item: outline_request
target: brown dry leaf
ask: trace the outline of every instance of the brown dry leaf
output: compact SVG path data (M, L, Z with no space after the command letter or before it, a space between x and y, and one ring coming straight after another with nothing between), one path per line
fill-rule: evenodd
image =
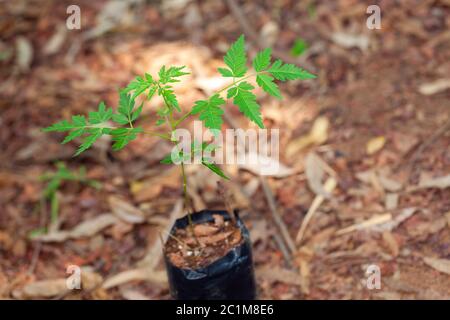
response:
M386 231L382 233L382 238L384 242L389 249L391 253L394 257L398 256L399 252L399 245L397 241L391 232L387 231Z
M256 153L248 151L245 155L245 163L238 163L238 168L244 169L253 173L257 175L269 175L276 178L282 178L290 176L296 173L296 170L285 165L281 163L278 159L261 154Z
M372 155L381 150L384 146L386 142L386 140L384 136L377 136L379 137L375 137L369 140L366 145L366 152L368 155Z
M450 275L450 260L448 259L440 259L429 257L424 257L423 259L426 264L439 271Z
M121 288L120 293L124 299L129 300L150 300L150 298L145 295L137 290L130 289L122 290Z
M330 197L331 193L325 190L324 186L322 182L325 176L325 170L330 171L328 166L319 156L312 152L311 152L306 156L305 165L305 171L308 183L308 184L311 189L316 195L320 195L326 198Z
M59 278L57 279L43 280L30 283L26 285L22 288L14 292L14 296L21 299L32 298L49 298L57 296L63 294L68 291L66 280L65 278Z
M305 217L302 222L301 226L297 234L296 239L296 243L299 244L302 240L304 236L306 229L307 226L317 210L325 199L326 198L322 195L316 195ZM328 178L324 185L324 190L330 194L331 194L337 185L337 181L333 177L329 177L331 178Z
M103 277L99 274L93 271L93 268L89 267L90 266L85 266L81 268L81 283L84 290L91 290L100 285L103 280Z
M124 221L132 224L141 223L145 221L145 216L143 212L131 204L122 199L115 196L109 196L108 200L111 210L116 216Z
M102 288L109 289L120 285L126 283L133 281L147 281L158 284L165 285L167 284L167 275L165 271L159 271L153 270L147 266L145 267L128 270L121 272L109 278L103 283Z
M18 68L21 72L25 72L29 70L33 57L33 48L29 40L22 36L20 36L16 38L16 64Z
M217 227L203 224L198 224L194 226L194 234L199 237L212 235L213 234L217 233L219 229Z
M385 214L383 214L377 215L367 220L360 223L357 223L348 227L341 229L336 232L337 235L340 235L359 230L363 230L367 229L372 228L378 225L383 224L392 220L392 215L389 213Z
M213 214L214 224L217 227L222 227L224 224L224 217L222 215L218 214Z
M67 27L63 24L59 24L55 32L45 45L43 49L43 53L46 55L51 55L57 53L61 48L67 36L68 31Z
M387 193L385 197L385 209L388 210L393 210L397 208L399 199L399 195L396 193Z
M305 148L314 145L319 145L325 142L328 138L329 122L328 118L323 116L319 116L315 121L309 133L306 135L293 140L289 143L286 149L286 157L290 158Z
M226 231L228 232L223 232L213 235L202 237L198 237L198 241L199 241L201 245L208 245L213 244L226 239L227 238L231 235L232 235L233 231Z
M256 276L259 281L264 281L262 280L268 281L271 283L278 282L285 283L290 285L295 284L293 285L301 286L301 280L300 276L297 272L277 266L270 265L266 265L256 269Z
M450 174L445 176L429 179L428 179L421 181L420 182L418 187L421 188L435 188L444 189L450 187Z
M387 231L391 231L398 227L399 225L407 219L411 217L417 210L417 208L413 207L409 207L411 208L406 208L404 209L396 216L393 219L386 222L373 227L372 230L380 232Z
M150 178L142 182L132 182L131 187L131 191L134 197L137 202L142 202L151 200L158 196L164 187L179 188L180 184L179 169L175 166L168 170L163 171L158 175Z
M430 83L421 84L418 90L421 94L426 95L431 95L450 89L450 79L448 78L443 78L445 79L440 79Z
M344 48L358 48L362 51L364 51L368 49L370 42L369 38L366 35L362 34L356 35L358 34L353 34L342 32L334 32L331 36L332 41L338 45Z
M62 242L68 239L75 239L79 238L90 237L96 234L102 230L118 222L118 218L111 214L103 214L82 222L75 227L71 230L67 231L57 231L42 235L38 236L32 238L32 240L47 242Z

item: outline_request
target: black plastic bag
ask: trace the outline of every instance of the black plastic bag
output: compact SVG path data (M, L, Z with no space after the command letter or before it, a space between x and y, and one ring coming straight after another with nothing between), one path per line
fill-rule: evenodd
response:
M173 265L166 255L165 260L168 276L171 294L173 298L181 300L224 300L228 299L241 300L252 300L256 298L256 291L250 239L248 231L236 211L235 213L237 224L241 231L242 236L244 240L241 245L234 248L223 257L213 262L209 265L195 270L178 268L177 266ZM194 224L210 221L214 221L213 214L218 214L223 216L225 220L230 220L229 214L225 211L216 211L205 210L191 214L192 220ZM188 218L186 216L177 220L172 228L171 234L178 228L185 229L188 225Z

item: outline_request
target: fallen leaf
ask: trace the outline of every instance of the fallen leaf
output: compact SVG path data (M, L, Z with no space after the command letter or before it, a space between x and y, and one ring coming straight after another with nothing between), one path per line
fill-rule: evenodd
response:
M33 48L29 40L22 36L20 36L16 38L16 64L20 71L25 72L29 70L33 57Z
M116 216L124 221L132 224L141 223L145 221L145 216L143 212L131 204L122 199L115 196L109 196L108 200L111 210Z
M264 155L252 152L245 153L245 161L242 163L238 163L238 168L244 169L253 173L257 175L268 175L272 177L278 178L282 178L290 176L294 174L297 171L281 163L278 159Z
M337 235L340 235L359 230L362 230L372 228L377 225L379 225L387 222L392 220L392 215L389 213L385 214L376 215L368 220L355 224L345 228L341 229L336 232Z
M324 200L325 198L324 196L319 194L314 199L308 211L303 220L300 228L297 234L296 238L296 242L297 244L301 243L302 240L304 236L306 229L307 226L314 215ZM327 193L331 194L337 185L337 181L333 177L329 177L331 178L328 178L326 182L325 181L324 189Z
M123 271L109 278L103 283L102 288L109 289L120 285L126 283L133 281L148 281L159 284L166 285L167 283L167 275L165 271L156 271L151 269L147 267L140 268Z
M370 43L369 39L366 35L360 34L362 35L357 35L348 33L340 32L334 32L331 37L333 41L334 42L338 45L345 48L354 48L354 47L358 48L362 51L364 51L368 49Z
M323 180L325 176L325 170L330 171L328 166L319 156L312 152L311 152L306 156L305 163L305 173L307 178L308 184L312 191L317 195L321 195L325 198L330 198L331 193L324 189Z
M68 291L66 280L65 278L59 278L57 279L43 280L30 283L26 285L15 293L16 297L23 299L26 298L49 298L57 296L62 294Z
M120 290L120 292L123 298L127 300L149 300L151 299L142 293L136 290L130 289L127 290Z
M396 193L387 193L385 197L385 206L386 210L393 210L397 208L399 199L399 195Z
M379 151L384 147L386 140L384 136L379 136L369 140L366 145L366 152L368 155L372 155Z
M430 83L427 83L420 85L419 89L418 89L421 94L426 95L432 95L446 90L450 88L450 81L449 77L444 79L440 79Z
M177 166L173 166L173 168L166 170L162 171L159 175L152 177L142 182L132 182L131 187L131 191L134 197L137 202L142 202L151 200L157 197L161 192L164 187L179 188L180 184L180 178L179 169Z
M290 285L294 284L300 286L301 284L301 280L300 275L296 272L288 269L282 268L278 266L267 265L262 267L256 268L256 276L259 281L268 281L271 283L278 282L285 283Z
M231 235L232 235L233 231L226 231L228 232L223 232L216 234L208 236L200 237L198 237L198 241L199 241L201 245L205 245L205 246L219 242L226 239L227 238Z
M391 232L387 231L384 231L382 235L382 239L389 249L391 253L394 257L398 256L399 252L399 245L397 241Z
M43 49L43 53L46 55L50 55L58 53L64 43L65 40L67 36L67 27L63 24L59 24L56 30L56 31L48 41L45 45Z
M118 218L111 214L103 214L82 222L75 227L71 230L67 231L59 231L51 232L47 234L37 236L32 238L32 240L47 242L60 242L64 241L68 239L75 239L79 238L90 237L96 234L102 230L118 222Z
M440 259L429 257L424 257L423 259L426 264L439 271L450 275L450 260L448 259Z
M444 189L450 187L450 174L445 176L420 181L418 188L435 188Z
M217 227L203 224L198 224L194 226L194 234L199 237L212 235L213 234L217 233L219 229Z
M387 231L391 231L395 229L396 228L407 219L411 217L417 210L417 208L413 207L409 207L411 208L406 208L401 211L401 213L396 216L392 219L386 222L385 222L373 227L372 230L380 232Z
M290 158L305 148L311 145L319 145L325 142L328 138L329 122L328 118L324 117L325 116L320 116L315 120L310 132L306 135L293 140L289 143L286 149L286 157Z

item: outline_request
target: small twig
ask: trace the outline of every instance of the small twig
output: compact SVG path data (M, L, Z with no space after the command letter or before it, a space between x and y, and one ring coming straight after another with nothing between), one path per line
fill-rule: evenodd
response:
M325 197L324 196L319 194L314 199L305 217L302 222L301 226L297 234L296 239L296 244L300 244L303 239L306 229L306 228L309 223L309 222L317 211L317 210L325 199ZM324 185L324 190L329 193L331 193L336 186L336 181L334 178L330 177L331 178L328 178Z
M277 245L280 249L281 253L282 253L284 258L287 265L287 267L292 268L292 260L293 262L292 256L286 246L282 238L277 233L273 233L272 236Z
M280 231L282 236L290 251L292 255L296 252L295 243L290 235L286 225L278 212L276 207L276 203L272 192L264 176L260 176L260 180L265 194L270 208L271 210L273 219Z

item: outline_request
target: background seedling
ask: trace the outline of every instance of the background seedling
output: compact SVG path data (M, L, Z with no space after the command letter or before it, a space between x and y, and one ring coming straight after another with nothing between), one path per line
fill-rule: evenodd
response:
M57 225L59 214L59 204L58 191L65 182L75 182L88 185L97 189L101 187L100 183L92 179L86 178L86 171L84 167L79 168L78 172L72 171L69 170L64 163L58 162L56 165L57 170L54 172L48 172L40 176L40 180L46 183L46 185L42 192L41 199L41 204L47 201L50 205L50 226ZM30 232L29 236L32 237L47 232L48 227L41 227Z

